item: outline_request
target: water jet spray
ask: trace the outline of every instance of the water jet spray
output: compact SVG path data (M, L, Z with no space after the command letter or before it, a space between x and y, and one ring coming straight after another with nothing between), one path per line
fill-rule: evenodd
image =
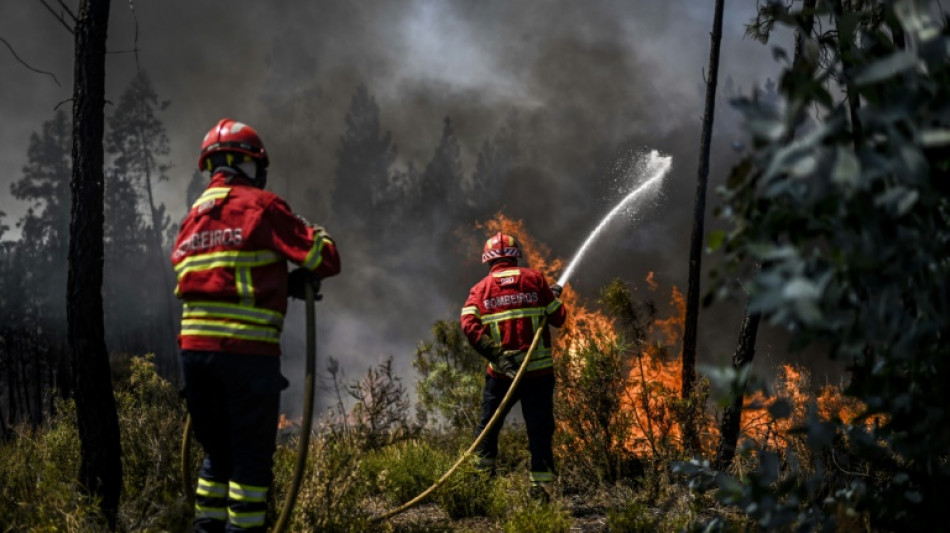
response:
M646 176L646 180L625 197L609 212L603 217L575 254L568 266L557 281L557 285L564 287L578 264L585 255L588 249L612 219L626 207L633 204L636 200L644 198L647 193L653 190L669 172L672 166L672 157L662 155L656 150L651 150L641 161L637 169L640 175Z

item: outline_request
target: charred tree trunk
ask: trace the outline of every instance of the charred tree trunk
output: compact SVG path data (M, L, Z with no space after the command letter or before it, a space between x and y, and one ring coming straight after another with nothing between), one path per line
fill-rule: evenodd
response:
M744 390L739 390L723 414L719 444L713 466L716 470L723 470L730 465L735 455L739 434L744 394ZM759 313L747 313L741 325L738 346L732 360L734 370L738 371L752 363L755 352L755 345L758 327L761 317Z
M101 498L100 504L113 529L122 485L118 418L104 333L102 290L103 272L103 160L105 49L110 0L82 0L75 30L75 53L73 115L72 177L71 181L72 203L67 290L67 319L74 377L74 389L81 449L80 483L89 492Z
M13 427L16 422L17 407L16 394L16 380L15 361L13 357L13 351L7 351L7 363L6 367L7 373L7 404L8 410L7 417L7 425Z
M690 245L690 255L682 361L682 397L688 401L693 397L695 385L696 344L698 327L701 263L703 240L706 193L709 171L710 149L715 109L715 100L717 83L724 4L724 0L716 0L709 61L709 70L706 88L705 105L701 138L699 166L694 200L693 221ZM699 446L699 436L695 413L698 409L691 407L684 423L684 441L688 449L697 450Z

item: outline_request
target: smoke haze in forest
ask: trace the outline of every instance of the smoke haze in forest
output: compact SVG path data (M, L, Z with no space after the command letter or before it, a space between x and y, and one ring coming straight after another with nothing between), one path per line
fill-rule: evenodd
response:
M278 4L240 1L222 3L168 1L133 4L138 24L138 64L150 77L160 98L172 102L161 116L170 140L170 181L159 184L157 194L175 223L185 214L186 192L203 134L225 115L249 123L259 131L271 156L269 188L288 199L295 211L325 225L340 245L344 272L324 285L325 300L318 307L321 369L330 355L338 359L352 378L390 354L409 383L415 378L408 366L418 341L429 338L433 321L455 318L469 288L484 271L477 258L483 236L472 221L451 216L459 211L432 209L442 230L454 238L429 241L419 234L405 236L403 249L357 245L359 235L333 202L336 187L366 187L335 179L344 118L358 85L363 84L379 106L381 129L390 131L397 150L393 172L422 174L432 158L448 116L458 144L463 190L469 190L483 142L495 137L513 115L519 130L519 163L508 169L497 206L567 260L595 223L630 188L610 169L629 151L652 147L673 156L674 166L659 203L631 229L615 223L570 281L584 299L593 302L600 287L617 276L637 285L652 270L661 286L677 285L685 291L691 218L713 4L688 0L508 1L282 2ZM19 65L6 50L0 50L4 127L0 132L0 209L12 227L26 209L8 194L25 163L29 138L71 93L72 37L38 2L24 2L0 18L0 34L35 68L54 72L62 86ZM744 24L754 16L755 0L744 0L727 5L706 229L714 225L715 192L736 156L731 143L740 139L736 115L727 105L727 97L763 84L779 70L768 47L744 38ZM135 19L128 3L113 2L107 64L107 99L114 102L136 72ZM721 305L716 325L707 311L700 318L700 363L724 362L734 348L742 309ZM295 302L290 309L284 335L285 375L297 375L303 336L303 308ZM783 348L760 340L761 365ZM421 198L420 205L438 205L445 198Z

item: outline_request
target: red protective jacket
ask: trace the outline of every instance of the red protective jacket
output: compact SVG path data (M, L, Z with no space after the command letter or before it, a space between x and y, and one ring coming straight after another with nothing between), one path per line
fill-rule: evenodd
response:
M547 325L559 327L565 322L566 310L561 301L555 297L543 275L537 270L516 266L510 261L502 261L493 265L488 276L472 287L461 313L461 324L464 332L472 346L477 344L482 335L489 335L507 350L528 350L543 316L548 315ZM526 377L552 373L552 356L550 331L546 327L541 340L526 369ZM494 377L505 379L505 375L495 370L490 363L487 371Z
M183 221L171 257L178 281L175 293L183 302L182 326L178 341L181 349L280 355L280 334L287 305L288 260L311 270L321 277L333 276L340 271L340 261L335 244L328 238L320 237L308 223L292 213L286 202L273 193L253 187L243 179L225 172L213 175L209 186L193 205Z

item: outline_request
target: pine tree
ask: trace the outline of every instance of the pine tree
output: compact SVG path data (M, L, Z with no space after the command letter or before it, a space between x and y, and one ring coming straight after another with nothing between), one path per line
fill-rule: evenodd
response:
M512 168L518 164L521 155L520 128L517 112L510 112L500 129L490 138L485 140L477 157L476 168L472 176L468 205L474 209L476 217L483 218L497 212L504 200L505 183Z
M31 134L28 150L28 160L22 171L22 178L11 185L11 192L14 198L28 202L28 211L17 224L21 231L21 240L16 252L31 266L20 278L20 285L30 287L28 301L35 304L36 312L44 317L49 325L55 324L62 328L65 324L66 264L69 241L70 207L71 195L69 185L71 166L70 156L71 138L70 124L65 112L60 111L42 125L41 132Z
M359 235L365 235L376 231L387 217L385 213L379 213L379 208L390 194L391 184L391 168L396 156L396 148L388 131L383 132L380 121L380 108L364 84L360 84L353 97L345 118L346 128L337 149L337 165L333 195L334 223L346 228L352 228Z
M422 221L427 227L442 233L451 232L451 228L441 228L436 225L446 220L458 218L464 193L459 141L455 136L451 118L447 116L443 120L442 134L431 159L422 173L419 185L419 203L416 207L417 220Z
M164 235L169 222L164 205L157 203L154 194L154 182L167 181L169 142L164 125L158 116L170 103L160 100L148 76L140 69L120 97L115 110L108 120L110 128L105 138L105 148L113 158L108 186L117 190L105 192L111 199L126 205L109 205L107 216L118 214L119 220L106 222L114 231L107 239L115 245L126 244L106 253L127 264L110 265L119 276L107 276L107 285L127 281L133 285L106 288L112 295L136 293L140 296L137 304L125 310L132 326L132 338L151 341L141 348L157 351L161 371L172 374L177 368L177 356L173 340L175 329L172 296L172 274L165 254ZM148 224L139 224L134 213L141 204L149 220ZM148 244L141 251L131 250L136 244L124 241L129 235ZM122 280L122 268L136 273L136 279ZM109 301L108 306L123 308L125 302ZM124 327L111 322L110 327ZM124 350L132 347L120 345Z

